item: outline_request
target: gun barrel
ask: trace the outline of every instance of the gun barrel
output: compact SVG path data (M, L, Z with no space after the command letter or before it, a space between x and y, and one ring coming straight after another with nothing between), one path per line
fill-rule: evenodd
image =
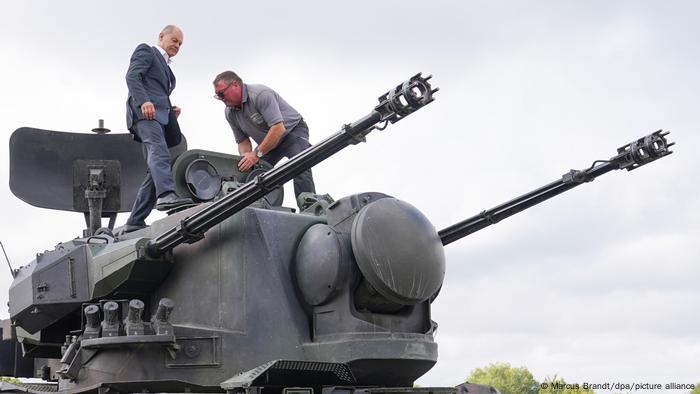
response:
M614 170L623 169L630 171L672 153L669 149L674 143L667 142L666 137L669 133L659 130L631 143L618 148L618 154L608 160L595 161L592 166L584 170L572 170L560 179L493 208L484 211L467 219L443 229L437 232L444 246L540 203L584 183L593 181L597 177Z
M202 238L205 231L248 206L276 188L346 147L364 141L366 135L375 129L382 129L389 123L395 123L433 101L432 95L439 89L433 89L428 81L432 76L424 77L419 73L378 98L380 103L366 116L349 125L345 125L340 131L314 146L307 149L283 164L257 177L220 200L184 220L178 225L149 241L146 247L146 252L149 256L156 257L182 243L192 243ZM382 122L387 122L382 127L377 126Z

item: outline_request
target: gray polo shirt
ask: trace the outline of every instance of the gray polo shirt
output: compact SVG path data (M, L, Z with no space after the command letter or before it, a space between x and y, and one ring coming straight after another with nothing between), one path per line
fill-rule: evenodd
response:
M286 130L284 135L288 134L302 119L302 116L272 89L264 85L243 83L241 107L226 107L225 116L230 125L235 137L236 142L239 143L247 137L252 138L258 145L263 141L270 127L278 122L283 121Z

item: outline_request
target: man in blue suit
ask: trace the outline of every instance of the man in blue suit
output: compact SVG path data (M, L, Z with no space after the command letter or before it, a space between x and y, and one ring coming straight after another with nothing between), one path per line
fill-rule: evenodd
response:
M124 228L124 232L130 232L146 226L145 220L154 207L159 210L168 210L193 202L189 199L181 198L175 193L175 185L171 170L171 158L168 148L177 145L182 139L177 119L182 109L171 104L169 97L176 84L176 79L169 66L170 59L178 53L183 41L183 33L177 26L168 25L160 32L157 47L141 43L132 54L126 77L129 94L127 102L127 127L134 136L135 140L142 143L148 171L139 189L129 218Z

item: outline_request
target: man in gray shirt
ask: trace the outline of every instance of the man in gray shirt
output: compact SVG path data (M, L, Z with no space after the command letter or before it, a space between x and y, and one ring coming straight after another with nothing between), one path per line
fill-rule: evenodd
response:
M301 115L273 90L267 86L255 84L245 84L237 74L231 71L224 71L214 79L215 98L222 101L226 105L225 116L233 131L238 147L239 154L243 156L238 165L240 170L244 172L249 170L261 159L274 165L284 157L291 158L312 145L308 142L309 130ZM315 193L315 186L310 168L294 178L294 191L297 199L302 192ZM257 146L252 148L251 138L256 142Z

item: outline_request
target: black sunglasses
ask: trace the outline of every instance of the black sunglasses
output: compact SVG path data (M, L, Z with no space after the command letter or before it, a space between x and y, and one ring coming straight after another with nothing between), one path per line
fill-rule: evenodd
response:
M215 92L214 98L219 100L223 100L225 95L226 90L227 90L231 87L234 82L235 81L231 81L224 89L218 92Z

